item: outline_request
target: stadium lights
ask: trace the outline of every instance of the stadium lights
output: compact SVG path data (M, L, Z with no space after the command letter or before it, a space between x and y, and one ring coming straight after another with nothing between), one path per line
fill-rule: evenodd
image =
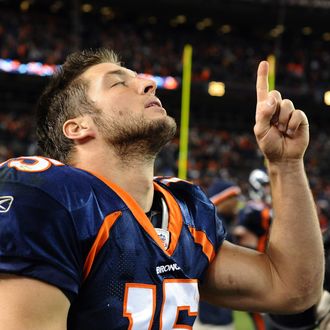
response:
M310 26L306 26L302 28L302 33L307 36L312 34L313 31L311 27Z
M213 25L213 20L211 18L207 17L202 20L196 23L196 29L201 31Z
M93 6L89 3L85 3L81 5L81 9L84 13L88 13L92 11L93 10Z
M4 59L0 59L0 71L2 71L10 73L15 73L32 75L45 76L49 76L53 74L56 69L57 66L55 65L44 64L40 62L36 62L22 63L16 60Z
M187 21L187 17L184 15L179 15L174 18L170 20L170 25L173 27L177 27L179 25L185 24Z
M179 24L183 24L187 22L187 17L184 15L178 15L176 18L177 23Z
M101 7L100 11L101 15L109 19L114 18L115 15L114 12L111 7L107 6L102 6L104 7Z
M270 36L274 38L276 38L280 36L284 31L285 29L284 25L279 24L270 31Z
M225 85L223 82L211 81L208 86L208 92L210 96L214 96L221 97L225 94Z
M25 0L20 3L20 7L21 11L28 11L30 6L30 2L27 0Z
M49 76L53 75L56 70L61 66L58 65L52 65L39 62L35 62L23 63L17 60L5 59L0 59L0 71L11 73L30 75L43 76ZM139 76L154 80L156 83L158 88L170 90L178 89L181 83L179 79L171 76L156 76L149 74L140 74Z
M325 32L322 36L323 40L326 41L330 41L330 32Z
M138 75L141 77L151 79L155 81L158 88L168 89L169 90L174 90L178 88L179 86L179 80L171 76L162 77L160 76L156 76L149 74L142 74L144 73Z
M232 28L231 27L230 25L226 24L225 24L221 26L218 30L219 33L224 34L230 33Z
M324 103L328 106L330 106L330 91L326 91L324 94Z

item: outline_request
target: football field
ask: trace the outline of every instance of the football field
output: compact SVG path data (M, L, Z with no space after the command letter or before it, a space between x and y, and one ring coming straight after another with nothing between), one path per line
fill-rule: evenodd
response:
M236 311L234 312L234 316L235 330L254 330L253 324L250 317L249 316L246 312Z

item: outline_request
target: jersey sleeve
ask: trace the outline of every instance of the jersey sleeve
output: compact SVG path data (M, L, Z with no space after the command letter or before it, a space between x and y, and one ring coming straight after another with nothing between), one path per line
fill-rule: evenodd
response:
M212 244L216 253L226 238L227 234L225 227L221 218L217 214L216 208L203 191L200 187L194 185L193 189L194 203L190 206L191 210L195 213L195 217L196 221L195 223L196 229L203 231L206 235Z
M74 223L67 209L42 190L19 183L7 183L1 182L0 197L0 203L3 207L0 211L0 272L30 277L52 284L62 290L70 300L76 295L81 282L83 263L77 238Z

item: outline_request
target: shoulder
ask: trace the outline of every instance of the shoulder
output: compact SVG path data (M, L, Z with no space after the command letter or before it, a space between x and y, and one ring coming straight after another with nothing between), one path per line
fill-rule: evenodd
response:
M187 225L206 231L208 227L213 228L214 225L219 226L220 224L221 233L223 230L221 220L217 216L215 207L200 187L187 181L172 177L171 178L165 177L158 177L155 181L169 191L176 199L180 206Z
M188 181L180 179L176 177L156 177L155 180L158 184L159 183L164 186L170 191L178 198L183 198L187 202L191 201L203 203L213 207L213 205L202 189L198 186Z
M88 199L88 193L95 177L86 172L66 165L56 160L38 156L28 156L10 159L0 164L0 179L2 192L10 193L14 191L16 194L25 195L32 191L35 198L46 195L52 199L58 201L60 204L65 205L72 203L75 193L79 192L79 196L80 200L84 200L84 194Z
M11 158L0 164L0 176L2 180L12 180L10 181L19 180L29 182L29 178L31 180L37 177L50 179L59 179L54 177L54 173L58 174L70 172L74 172L74 168L66 165L54 159L49 158L40 156L22 156L15 158Z

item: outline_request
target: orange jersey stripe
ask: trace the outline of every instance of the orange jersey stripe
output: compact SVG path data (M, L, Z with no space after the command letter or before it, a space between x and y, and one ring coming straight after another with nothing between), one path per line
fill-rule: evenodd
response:
M235 186L231 187L230 187L215 195L210 198L210 199L213 204L217 205L221 203L225 200L231 197L238 196L241 194L241 190L239 187Z
M120 217L122 213L119 211L115 211L117 212L112 213L105 218L101 227L94 242L92 247L89 252L84 264L83 271L83 280L85 280L88 276L92 267L95 258L98 253L105 243L109 237L109 233L116 220Z
M195 228L191 227L189 227L190 232L192 235L196 243L201 245L203 253L206 255L210 263L213 259L214 259L215 255L214 247L213 246L206 235L203 231L196 230Z

